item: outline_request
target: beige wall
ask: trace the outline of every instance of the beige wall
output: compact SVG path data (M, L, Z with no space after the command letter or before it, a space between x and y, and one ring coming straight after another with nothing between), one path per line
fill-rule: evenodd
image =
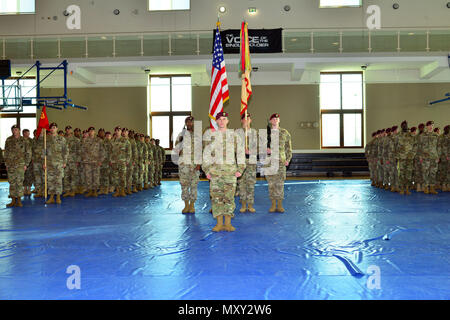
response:
M366 134L369 139L371 133L378 129L398 125L404 120L408 120L411 126L416 126L421 122L434 120L439 127L449 124L450 114L449 102L438 104L432 107L426 107L427 102L443 98L446 92L450 92L450 85L446 83L424 84L406 84L367 84L366 89ZM97 128L102 127L111 130L117 125L125 126L143 132L147 132L147 92L146 88L86 88L82 89L69 89L69 96L74 103L89 107L88 112L72 108L62 111L49 110L48 115L51 122L56 121L61 129L68 124L85 129L92 125ZM293 149L300 150L320 150L320 129L300 129L300 122L320 122L319 101L319 85L273 86L254 86L252 99L249 105L249 111L252 115L254 128L266 128L268 119L271 114L276 112L281 115L281 126L285 128L291 133ZM208 112L209 108L209 87L199 86L192 89L193 116L198 120L202 120L204 129L209 126ZM230 86L230 102L226 105L224 110L230 113L230 122L229 127L236 128L240 126L240 86ZM60 89L44 89L42 95L48 95L61 94Z
M366 86L366 100L367 112L366 116L367 126L367 137L370 138L372 132L384 128L390 127L394 125L399 125L402 121L407 120L410 127L416 126L420 123L430 120L435 120L435 127L440 127L441 131L445 125L450 124L450 101L437 104L431 107L427 106L428 102L444 98L446 92L450 92L450 83L418 84L412 84L371 84Z
M133 88L115 87L113 88L76 88L68 90L68 96L74 104L88 107L87 111L75 108L69 107L65 110L61 111L49 108L47 113L50 122L56 122L60 129L64 129L66 125L70 124L73 128L78 127L83 130L93 125L97 130L101 127L107 130L113 130L118 125L124 127L128 127L143 133L147 133L147 89L144 87ZM42 89L41 96L49 96L62 95L62 89Z

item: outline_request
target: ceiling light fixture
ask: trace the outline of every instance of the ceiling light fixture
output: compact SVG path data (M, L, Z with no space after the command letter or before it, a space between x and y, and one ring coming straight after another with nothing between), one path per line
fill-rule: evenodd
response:
M248 12L250 15L254 15L257 14L257 9L254 7L250 7L249 9L248 7Z
M222 6L219 7L219 12L221 13L225 13L226 11L226 7Z

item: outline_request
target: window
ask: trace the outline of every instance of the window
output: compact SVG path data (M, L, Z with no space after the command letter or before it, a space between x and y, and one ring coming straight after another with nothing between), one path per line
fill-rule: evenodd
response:
M34 14L35 12L35 0L0 0L0 14Z
M348 7L361 7L361 0L320 0L320 8L329 8Z
M176 10L189 10L190 8L190 0L148 0L148 10L151 11Z
M36 96L36 79L32 78L23 79L19 80L20 92L17 89L17 79L10 79L4 81L5 86L0 87L0 98L7 98L6 100L0 99L0 105L5 106L0 113L0 145L3 150L6 139L12 134L10 129L15 123L22 129L29 129L32 137L33 131L37 128L36 119L36 106L23 106L23 112L5 112L10 108L15 108L14 104L19 102L16 98L29 98L29 101L35 103L35 100L31 98Z
M160 145L167 149L172 149L174 145L174 140L182 130L184 125L184 119L191 114L192 106L192 100L191 77L184 75L178 75L174 76L150 76L150 130L152 138L160 139Z
M363 148L363 75L359 71L358 73L321 73L320 78L320 101L321 123L321 148Z

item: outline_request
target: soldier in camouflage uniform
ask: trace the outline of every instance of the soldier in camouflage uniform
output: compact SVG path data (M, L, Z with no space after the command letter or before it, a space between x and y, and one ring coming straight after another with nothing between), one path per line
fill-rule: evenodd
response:
M153 161L151 163L150 161L149 172L149 183L152 188L157 186L156 179L156 172L159 159L155 139L152 138L150 141L151 153Z
M100 168L100 190L99 194L104 194L106 195L110 193L111 181L111 167L110 167L112 147L111 137L112 137L110 132L106 132L103 141L103 148L105 153L104 155L104 159Z
M115 136L112 142L111 163L111 169L113 173L113 182L115 186L115 192L112 197L126 197L125 190L127 183L127 167L131 160L132 154L130 142L124 137L122 137L121 133L122 131L120 127L115 127Z
M27 165L27 169L25 172L23 185L24 183L24 195L27 196L31 195L31 188L33 184L33 164L31 160ZM25 141L28 145L28 149L32 151L32 145L33 141L30 137L30 132L28 129L24 129L23 131L22 129L22 135Z
M398 173L398 169L397 165L398 165L396 152L396 148L398 137L398 128L399 127L395 126L391 128L391 132L388 138L387 148L388 148L388 155L389 169L388 167L389 174L390 192L399 192Z
M426 124L420 123L418 127L418 132L415 137L416 141L417 149L416 155L414 161L414 180L415 188L417 192L422 192L424 191L423 186L424 181L423 180L422 164L420 160L420 157L422 152L419 148L419 140L420 136L424 133L425 125Z
M96 136L95 128L91 126L88 130L89 135L83 143L81 147L82 161L84 165L85 169L85 179L87 187L88 193L84 196L89 197L98 197L98 190L100 183L100 168L102 164L105 159L105 152L103 146L103 141Z
M371 184L373 187L375 184L375 177L374 173L375 173L374 169L373 160L374 160L373 147L375 143L376 136L376 132L372 133L372 140L368 143L366 144L365 149L365 156L368 163L369 172L370 176Z
M21 198L24 194L24 189L23 185L25 172L27 170L27 166L31 161L32 156L31 151L30 144L26 142L24 138L20 136L20 131L19 126L15 125L11 127L12 135L6 139L5 146L5 153L4 158L8 176L8 181L10 185L10 197L12 198L12 202L6 205L6 207L22 207Z
M438 164L439 157L437 147L438 135L433 132L433 128L434 122L429 120L426 124L427 130L419 136L418 145L418 150L420 150L419 160L422 166L422 172L424 184L424 194L437 194L435 189L437 168Z
M175 152L178 152L179 157L178 168L179 179L181 186L181 197L185 204L185 206L181 213L195 213L195 202L197 199L197 188L199 180L200 169L200 165L195 163L195 143L196 141L194 133L194 118L190 116L185 119L185 128L178 136L175 143ZM198 140L197 144L202 144Z
M438 148L440 151L439 158L440 156L439 168L438 172L439 172L438 180L441 186L441 190L444 192L450 191L450 187L449 178L450 174L449 169L450 161L449 157L450 145L449 146L450 138L449 140L450 134L449 135L450 128L450 124L444 127L444 133L439 137L438 144Z
M62 197L74 197L76 193L81 190L77 190L80 184L79 179L79 170L81 159L81 142L78 138L73 135L71 126L66 126L65 131L66 132L65 137L67 145L69 155L68 156L68 161L64 173L64 189L65 193Z
M147 146L145 143L145 138L144 134L138 134L137 137L137 142L139 157L139 162L138 181L138 185L137 190L142 192L144 183L147 184L147 180L144 179L144 177L147 172L145 168L147 167L148 161L148 151ZM148 175L147 178L148 180Z
M377 187L380 188L384 188L383 181L384 177L383 166L383 150L384 142L386 134L386 130L382 129L378 138L377 149L378 160L377 163L377 177L378 183Z
M151 167L153 164L153 154L151 142L149 136L145 136L144 142L147 150L147 158L146 165L144 169L144 190L148 190L149 188L153 188L153 185L151 185Z
M241 141L245 144L246 166L242 175L238 180L239 196L242 205L240 211L242 213L248 211L252 213L256 212L253 206L254 202L254 191L256 182L257 168L257 158L258 136L257 131L251 127L251 121L252 123L251 115L247 113L247 121L244 113L241 117L241 122L242 128L238 129L237 132L241 137Z
M213 217L217 220L217 225L211 230L215 232L224 231L234 231L235 229L231 224L231 220L234 216L235 204L234 198L237 178L241 176L245 168L245 152L240 137L231 130L227 130L228 120L228 114L224 112L219 112L216 116L216 122L219 129L213 132L211 129L207 130L206 137L210 136L209 142L207 138L204 147L202 168L210 182L210 193ZM243 149L239 156L238 147ZM225 225L223 221L225 218Z
M66 166L68 158L68 152L65 138L57 134L58 130L56 123L53 123L49 126L51 134L47 138L47 166L48 188L48 193L51 195L46 204L52 204L56 202L56 204L61 204L60 194L62 194L63 184L64 169Z
M165 163L165 150L164 148L160 146L160 140L156 138L155 142L157 149L157 154L159 158L158 160L159 160L157 165L156 184L157 185L161 185L162 176L164 163Z
M136 141L134 137L134 131L130 130L128 138L131 146L132 153L132 157L131 161L130 166L127 170L127 188L126 193L128 194L137 193L136 185L137 181L138 165L138 157Z
M32 158L33 168L34 184L36 193L34 196L35 198L44 197L44 172L43 168L44 160L44 136L42 132L38 138L35 132L32 145Z
M264 167L264 172L267 182L268 182L269 194L272 204L268 212L283 212L285 211L282 205L282 202L284 198L284 182L286 178L286 169L292 157L291 135L286 129L279 127L280 118L279 114L273 114L270 118L270 126L268 126L268 140L270 136L270 139L267 150L269 155L266 160L266 164ZM279 148L278 155L276 151L274 156L272 150L273 139L272 135L278 135ZM278 161L278 170L275 171L267 167L271 164L274 165L274 161Z
M398 136L395 153L397 158L399 170L399 184L400 194L404 194L409 195L411 194L409 190L412 185L412 179L413 163L414 159L417 149L416 140L414 136L409 132L407 121L403 121L401 125L402 130Z

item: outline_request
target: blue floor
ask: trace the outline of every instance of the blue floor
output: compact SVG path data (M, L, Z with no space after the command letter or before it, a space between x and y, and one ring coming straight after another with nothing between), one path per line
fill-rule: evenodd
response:
M110 197L63 199L63 205L44 206L42 199L26 198L23 208L6 209L8 184L0 182L0 299L284 299L450 299L450 194L429 195L414 193L408 197L371 187L367 180L309 181L288 180L286 184L285 214L268 212L267 184L259 180L256 187L256 213L236 214L233 224L237 230L233 233L213 233L214 220L209 213L209 182L200 182L196 215L180 214L184 204L179 197L181 190L177 181L164 181L160 187L123 198ZM65 273L71 264L79 267L81 288L69 290L67 285L77 274Z

